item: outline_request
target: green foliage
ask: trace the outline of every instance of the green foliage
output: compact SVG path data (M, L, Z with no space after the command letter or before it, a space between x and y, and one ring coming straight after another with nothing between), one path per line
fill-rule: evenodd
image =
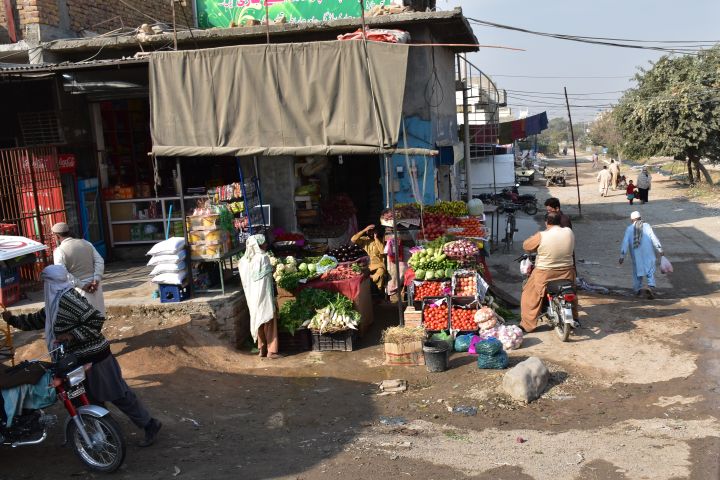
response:
M597 119L590 125L588 135L588 141L591 145L600 146L608 148L608 153L612 156L618 155L621 151L623 139L621 131L617 124L616 120L611 111L606 111L599 115Z
M720 162L720 103L717 95L720 84L720 45L695 55L677 56L664 56L648 70L642 70L636 75L637 87L626 92L613 112L613 116L624 138L623 151L632 157L663 155L689 161L688 167L692 164L704 174L710 183L710 177L699 161L703 157L715 162ZM692 169L688 169L692 181Z

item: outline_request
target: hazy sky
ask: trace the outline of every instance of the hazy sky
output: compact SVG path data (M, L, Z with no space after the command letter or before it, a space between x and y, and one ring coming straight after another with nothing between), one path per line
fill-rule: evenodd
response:
M542 2L530 0L437 0L437 7L444 10L460 6L467 17L538 31L562 34L646 40L697 40L720 41L720 0L595 0L546 0ZM564 85L570 94L587 93L595 94L584 97L593 100L570 100L576 104L589 105L594 108L573 108L573 121L593 119L600 105L612 103L620 93L597 93L621 91L632 86L630 79L639 66L645 66L663 54L654 51L619 48L572 42L488 27L473 26L480 44L506 46L527 49L523 52L486 48L471 56L471 60L495 81L501 89L529 92L551 92L562 94ZM564 107L539 105L564 103L562 99L552 100L536 97L548 95L508 92L508 102L515 112L528 107L531 114L546 110L550 118L567 115ZM507 76L554 77L564 78L516 78Z

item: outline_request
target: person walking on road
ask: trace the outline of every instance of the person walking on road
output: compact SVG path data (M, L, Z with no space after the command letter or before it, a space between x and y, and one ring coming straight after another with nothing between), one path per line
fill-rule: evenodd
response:
M597 181L599 184L599 192L603 197L607 197L610 184L612 176L607 166L604 166L602 170L598 173L597 177Z
M611 182L612 190L616 190L618 186L619 175L620 173L619 164L614 161L616 160L612 159L610 164L609 169L611 176Z
M593 169L597 169L598 167L598 155L597 153L593 153L592 158L592 167Z
M652 178L649 172L647 167L643 167L639 175L636 183L638 190L638 198L642 204L649 202L648 197L651 186Z
M71 234L67 223L61 222L52 226L51 230L58 246L53 253L54 265L64 265L68 272L68 280L78 292L82 296L105 318L106 312L101 281L104 271L104 260L91 243L83 239L73 238Z
M643 222L641 215L638 211L633 211L631 215L632 224L627 227L621 246L619 264L623 264L626 255L629 251L632 260L633 282L633 288L636 295L640 296L642 292L643 276L648 284L646 292L648 298L654 298L656 262L655 249L659 255L663 255L662 247L651 226Z
M633 205L633 202L636 196L636 187L633 183L633 180L629 180L629 182L626 188L626 197L629 201L629 205Z

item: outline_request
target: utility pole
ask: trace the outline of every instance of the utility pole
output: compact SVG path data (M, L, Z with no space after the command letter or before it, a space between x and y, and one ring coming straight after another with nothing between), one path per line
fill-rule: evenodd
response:
M574 164L575 168L577 193L578 205L579 216L582 217L581 204L580 192L579 187L579 178L577 160L577 156L575 142L574 131L573 127L570 107L568 98L567 89L568 88L564 87L564 91L569 121L569 125L570 129L573 148Z
M463 117L464 147L465 169L466 184L467 196L466 201L470 201L472 197L471 164L470 155L470 133L469 116L468 93L469 84L467 63L465 57L459 54L458 57L458 74L462 89L463 105ZM465 68L460 68L463 64Z
M177 36L176 21L176 17L175 4L176 0L170 0L172 13L173 35L174 50L177 51L178 49Z

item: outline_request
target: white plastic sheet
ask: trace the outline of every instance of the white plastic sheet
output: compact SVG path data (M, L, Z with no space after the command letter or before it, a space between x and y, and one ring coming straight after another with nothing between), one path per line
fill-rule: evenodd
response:
M22 236L12 236L0 235L0 261L4 261L19 257L46 249L47 247L43 244Z

